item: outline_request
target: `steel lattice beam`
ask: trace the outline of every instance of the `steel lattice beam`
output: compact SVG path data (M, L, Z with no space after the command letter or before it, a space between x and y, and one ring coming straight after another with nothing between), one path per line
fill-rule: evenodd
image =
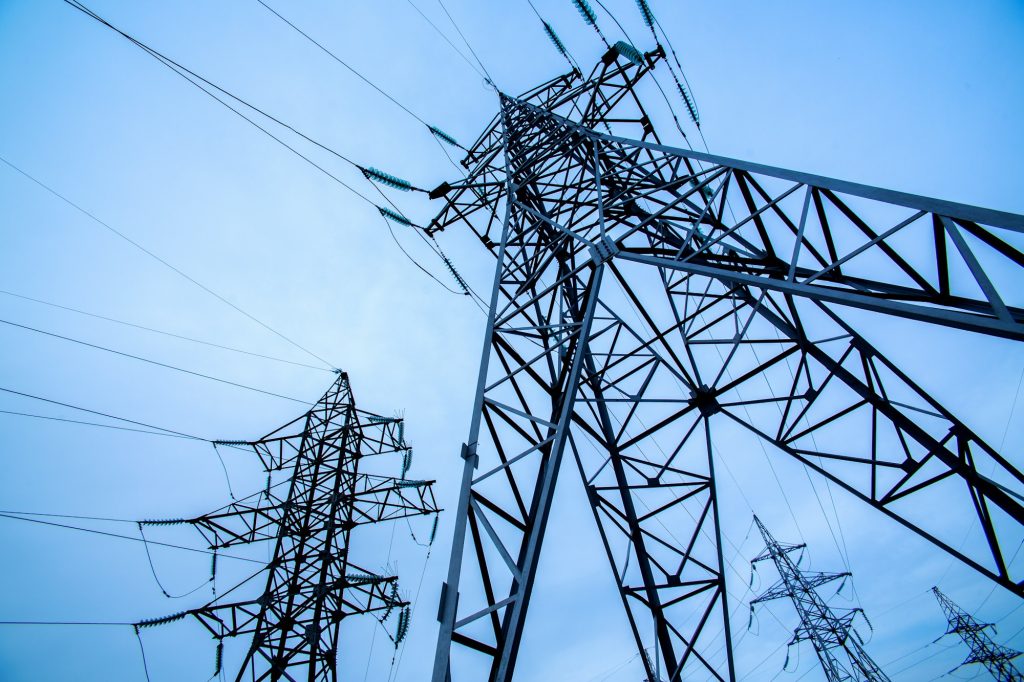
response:
M452 659L452 643L474 650L491 680L511 680L562 458L567 451L581 474L638 648L658 651L670 682L698 673L718 679L734 679L714 470L716 428L739 424L779 455L791 457L1015 593L1024 597L1024 573L1008 559L1003 540L1024 532L1024 474L976 435L849 326L834 306L843 305L1014 339L1024 339L1022 293L1005 282L1020 281L1022 217L661 146L629 86L590 123L599 126L614 106L633 106L634 113L614 116L635 123L652 142L612 136L578 124L573 103L612 101L595 95L559 100L560 116L540 101L501 97L501 121L489 131L487 162L462 185L478 189L472 210L452 196L434 226L467 222L498 259L456 524L451 561L441 603L434 681L473 679L467 655ZM963 530L940 511L981 530L984 549L956 550ZM600 77L592 77L578 92L601 91ZM709 646L720 631L726 646Z
M328 391L306 414L257 441L225 443L252 448L268 471L266 490L198 518L144 522L155 526L186 522L197 528L215 552L223 548L258 542L274 543L273 559L248 580L265 579L265 589L255 598L238 601L221 598L177 616L193 615L219 641L229 637L249 636L252 641L234 679L334 681L338 679L337 660L341 620L351 615L373 613L382 621L391 613L409 606L399 595L396 576L380 576L357 566L350 561L351 533L357 526L438 512L430 482L368 474L359 468L367 456L407 453L403 421L357 410L346 373L341 373ZM407 611L401 617L395 639L399 642L409 621ZM275 471L289 471L289 477L276 486L270 484ZM141 626L156 625L169 619L142 622ZM283 495L276 489L285 483L288 491ZM218 644L218 671L222 647Z

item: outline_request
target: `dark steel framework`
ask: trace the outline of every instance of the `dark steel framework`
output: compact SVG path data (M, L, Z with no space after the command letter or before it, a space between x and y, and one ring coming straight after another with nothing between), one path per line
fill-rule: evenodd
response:
M797 461L1021 597L1024 574L1007 556L1024 532L1024 475L887 359L846 321L841 305L1017 340L1024 339L1021 278L1024 217L663 146L640 101L641 80L663 55L651 52L634 65L612 49L587 79L570 73L517 98L500 95L501 114L469 151L466 180L442 185L431 194L447 201L429 231L467 224L497 259L477 392L454 527L453 550L439 610L440 629L433 680L512 679L559 471L566 452L582 478L639 652L657 651L658 663L641 656L650 679L658 666L672 682L691 676L735 678L715 482L715 429L730 422L750 432L776 453ZM966 527L980 531L981 544L959 547ZM725 646L709 646L716 633L724 633Z
M234 679L337 681L338 632L343 618L358 614L374 614L382 623L394 612L396 646L408 629L408 602L399 596L396 576L382 576L350 561L351 533L357 526L438 512L432 490L433 482L377 475L360 471L366 457L409 453L402 421L357 409L346 374L341 372L329 390L305 415L255 441L218 441L223 445L251 447L269 474L264 491L197 518L143 522L152 525L187 523L198 529L213 551L254 542L274 542L273 559L246 581L265 579L265 589L255 598L239 601L217 598L203 606L172 617L143 622L140 626L154 625L190 615L199 620L218 641L217 667L219 672L224 637L251 636L251 643ZM276 483L271 482L279 472L286 472L287 477ZM403 476L408 467L407 458L402 464Z
M982 664L997 682L1024 682L1024 675L1014 665L1013 660L1023 654L1021 652L996 644L985 630L996 627L990 623L981 623L959 607L937 588L933 586L932 590L939 603L948 622L948 628L945 634L957 634L970 649L970 655L956 668L977 663Z
M864 614L860 608L832 609L817 592L817 588L837 580L845 580L852 575L848 572L822 572L802 570L790 555L805 550L806 544L786 544L778 542L755 515L755 522L766 545L765 550L751 561L753 569L759 562L771 560L779 573L779 580L759 596L751 601L751 615L757 604L781 598L790 598L801 620L788 646L804 641L811 642L828 682L889 682L889 678L864 650L863 643L854 625L855 616Z

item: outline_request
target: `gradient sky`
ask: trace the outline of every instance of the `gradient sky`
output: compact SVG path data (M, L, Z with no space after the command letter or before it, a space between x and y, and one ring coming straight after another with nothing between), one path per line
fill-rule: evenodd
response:
M0 155L236 304L349 373L359 406L387 415L402 409L416 454L411 476L437 479L440 505L454 506L485 318L466 298L448 294L401 255L375 209L213 101L123 39L58 0L0 0ZM683 59L713 153L1023 214L1024 6L1017 2L650 2ZM746 679L822 680L809 646L793 647L789 672L781 672L795 613L786 603L771 603L748 632L745 604L761 584L748 589L748 560L761 550L743 495L783 541L806 541L815 570L853 569L855 592L834 598L838 606L862 605L875 627L867 648L895 679L935 679L958 664L967 650L952 638L930 645L945 627L928 589L935 583L981 619L1000 622L999 642L1024 648L1024 609L1008 594L838 491L827 522L801 469L782 459L776 465L797 521L773 485L756 485L763 462L721 486L724 519L739 673ZM420 125L251 0L90 0L86 4L111 22L360 163L433 187L456 173L433 138ZM148 257L13 170L0 163L0 290L299 362L316 361ZM0 509L130 518L191 516L229 501L222 469L208 444L0 415ZM297 404L172 372L0 324L0 386L209 437L246 438L264 434L303 411ZM642 673L582 491L571 475L563 479L535 592L518 671L522 680L637 681ZM496 112L496 96L405 0L268 2L420 115L468 145ZM0 620L134 621L199 606L209 591L172 601L159 594L140 544L0 518L5 560L0 567ZM868 338L984 438L1021 464L1024 405L1011 414L1024 363L1020 344L849 312ZM313 401L331 381L331 374L191 344L33 303L0 293L0 318ZM139 649L129 627L0 627L2 679L143 680ZM518 93L565 70L525 1L445 3L501 89ZM352 545L370 567L392 566L409 597L420 595L396 679L422 680L433 656L437 606L452 520L444 515L430 561L403 524L357 536ZM206 680L212 673L214 644L193 620L143 632L152 680ZM340 661L346 679L387 680L394 649L370 619L346 622ZM537 0L537 6L583 65L595 63L603 48L567 0ZM495 263L468 233L450 229L440 241L472 286L486 289ZM208 576L208 559L154 548L153 561L170 593L188 592ZM256 490L264 481L253 458L228 449L223 454L235 492ZM355 169L306 144L299 148L364 194L373 192ZM644 50L650 48L632 0L606 1ZM82 419L82 415L6 394L0 409ZM411 219L424 225L439 207L418 194L393 197ZM412 233L395 229L404 247L447 284L444 271ZM414 1L460 45L435 0ZM92 522L89 527L132 535L132 525ZM666 143L681 142L655 106ZM224 561L220 586L240 570ZM619 37L607 15L600 14L605 33ZM950 677L967 680L980 671L964 668ZM200 542L168 531L160 540Z

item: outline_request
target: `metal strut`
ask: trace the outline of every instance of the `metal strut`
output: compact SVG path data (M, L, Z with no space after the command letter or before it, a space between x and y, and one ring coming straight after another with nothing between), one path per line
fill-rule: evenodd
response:
M249 637L251 643L235 674L235 679L333 681L338 679L337 661L341 620L351 615L372 614L383 622L397 612L394 641L399 643L408 629L408 602L399 596L396 576L379 575L358 566L350 559L351 531L359 526L438 512L432 490L433 481L409 480L365 472L367 458L376 455L402 455L408 451L402 420L382 417L357 409L346 374L341 372L332 386L305 415L258 440L246 443L258 455L270 476L283 471L290 475L274 486L269 477L266 490L213 512L183 522L193 525L214 550L257 542L273 542L273 557L251 580L265 574L263 591L248 599L223 599L232 589L201 607L178 615L195 617L219 643L227 637ZM217 667L220 671L222 645L218 645ZM164 621L160 619L139 624L146 627ZM146 521L156 526L167 522Z
M843 318L843 306L1017 340L1024 339L1024 289L1004 286L1024 268L1018 245L1024 217L662 146L633 88L661 55L650 53L639 64L611 57L580 84L570 74L520 98L500 96L501 115L469 151L467 180L434 191L447 202L429 230L466 223L498 259L454 530L453 549L439 612L440 627L433 681L512 680L557 477L567 447L579 471L636 641L648 678L661 669L670 682L694 675L734 680L714 469L715 458L744 454L717 452L715 433L726 425L740 426L764 443L774 457L791 457L1017 595L1024 596L1024 569L1010 560L1003 542L1024 530L1024 474L879 352ZM636 140L606 133L599 129L611 122L637 130ZM958 549L966 528L985 538L980 548ZM911 256L902 252L909 242L924 247Z

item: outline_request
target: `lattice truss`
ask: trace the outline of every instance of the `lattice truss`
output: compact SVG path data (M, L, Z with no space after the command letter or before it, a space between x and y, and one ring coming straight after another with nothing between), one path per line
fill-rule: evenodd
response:
M1013 661L1021 656L1022 652L995 643L987 632L990 628L995 633L995 624L980 622L959 607L936 587L932 587L932 591L939 603L947 620L948 627L944 635L957 634L968 647L971 652L956 669L973 664L982 664L996 682L1024 682L1024 676L1016 666Z
M217 669L219 674L225 637L249 637L252 641L234 679L338 680L337 660L341 620L351 615L372 614L382 622L390 620L393 640L400 641L408 627L409 603L400 596L396 576L377 574L350 561L351 533L359 526L438 512L430 481L405 479L412 453L404 437L404 421L357 409L346 374L341 373L325 395L304 415L256 441L219 441L221 445L252 448L268 473L267 484L261 492L196 518L143 522L148 525L189 524L196 528L213 551L265 541L274 545L272 559L248 579L202 607L169 617L139 623L146 627L193 615L218 640ZM402 457L401 479L367 472L369 457ZM248 585L265 585L252 598L237 600Z
M847 572L823 572L800 570L799 563L806 545L781 543L775 539L756 515L755 522L766 544L765 550L751 561L751 566L756 569L757 563L771 560L779 574L778 581L750 602L752 616L757 604L781 598L788 598L796 610L800 620L789 646L810 640L828 682L890 682L889 678L865 651L861 637L853 624L858 615L864 616L861 608L831 608L816 589L837 580L845 581L851 574ZM797 560L791 556L799 552Z
M501 97L501 116L469 153L467 180L434 190L449 199L431 229L468 224L498 259L488 329L456 523L452 559L440 607L441 627L433 680L512 679L555 486L565 456L581 475L639 652L658 652L665 678L732 679L734 671L715 484L715 458L743 454L717 451L716 435L723 428L741 428L762 441L772 456L790 457L1022 597L1022 565L1010 565L1009 555L1024 536L1024 474L885 357L846 322L840 304L1019 340L1024 339L1022 217L661 146L633 86L658 57L636 66L612 52L589 78L576 85L571 74L521 98ZM966 528L973 528L982 541L959 549ZM608 135L609 122L637 139ZM655 675L649 657L641 656L650 679Z

